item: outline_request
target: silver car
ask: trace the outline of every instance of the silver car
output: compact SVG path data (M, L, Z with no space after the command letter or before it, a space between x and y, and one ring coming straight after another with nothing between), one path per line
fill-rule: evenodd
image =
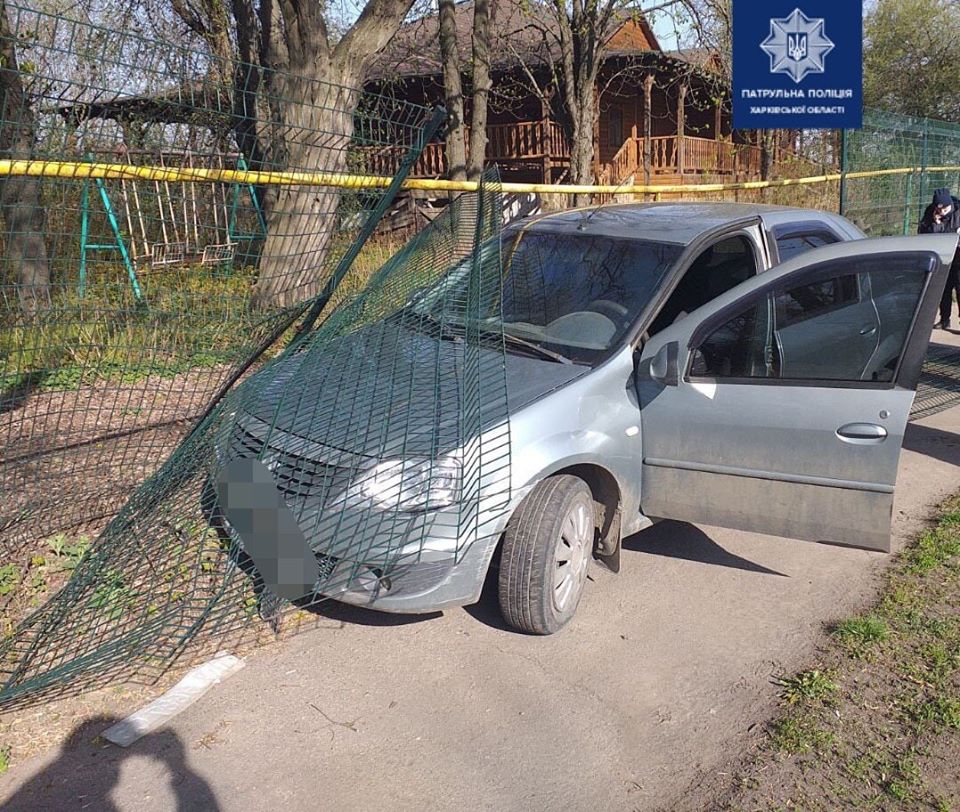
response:
M354 566L334 598L390 612L420 613L477 602L492 562L498 569L499 602L507 624L526 632L549 635L567 623L577 609L593 559L618 572L621 540L663 518L887 551L899 453L939 296L957 247L957 235L867 239L852 223L831 213L771 206L679 203L617 206L537 217L505 228L499 243L506 263L535 265L542 289L533 307L506 267L501 302L510 446L509 504L482 512L466 540L457 536L455 466L451 466L449 490L422 490L405 505L414 563L390 578L372 556L365 569ZM359 455L347 421L321 438L276 423L254 404L238 415L220 464L237 469L219 479L221 505L228 500L231 477L271 478L300 518L313 510L310 528L323 528L323 499L311 503L278 474L290 449L327 471L346 471ZM336 532L314 529L305 547L328 579L346 562L336 555ZM314 386L302 368L275 368L265 392ZM327 506L352 494L349 472L324 493ZM408 352L391 338L390 369L409 363ZM272 456L271 469L242 469L242 458ZM440 413L422 398L394 408ZM336 373L324 370L326 392L337 393ZM430 463L439 471L464 448ZM246 549L262 542L233 533ZM267 538L267 558L279 555ZM224 506L221 523L235 521Z

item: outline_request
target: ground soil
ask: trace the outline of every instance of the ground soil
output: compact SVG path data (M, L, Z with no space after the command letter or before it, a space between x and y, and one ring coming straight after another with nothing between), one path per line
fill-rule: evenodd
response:
M775 678L815 663L825 627L871 603L888 559L863 551L802 544L758 535L665 522L625 542L623 571L618 577L597 568L575 624L554 637L536 640L504 630L489 592L478 606L431 617L399 618L333 605L299 622L309 634L292 634L286 644L258 647L243 671L170 724L163 735L121 753L92 741L109 718L131 712L162 687L120 687L5 716L0 742L12 743L14 768L0 779L0 796L13 808L74 805L82 792L105 792L118 808L167 809L185 786L206 785L227 809L275 804L367 809L372 801L399 808L492 808L675 808L708 779L730 770L731 758L760 740L767 720L779 711ZM953 408L911 425L901 463L894 521L895 543L902 546L930 517L931 505L951 491L960 471L960 409ZM97 412L79 396L65 408L51 400L41 413ZM101 721L91 727L80 722L94 714ZM74 470L71 488L86 480ZM65 740L60 754L47 746ZM158 751L177 757L156 762Z
M155 471L181 439L192 420L199 416L231 370L225 366L192 370L172 377L151 376L132 383L102 382L69 391L40 391L6 403L0 417L0 486L0 548L7 554L63 528L72 528L75 534L95 534L124 502L133 487Z
M821 812L838 809L915 810L960 810L960 499L952 499L946 509L953 520L939 536L945 554L935 566L919 571L916 563L923 553L915 546L907 550L894 565L876 606L864 614L882 623L889 636L867 643L852 642L836 630L803 673L819 673L833 687L822 696L805 697L785 692L781 708L769 724L758 727L756 739L737 765L709 777L672 810L807 810ZM939 537L925 533L924 544Z

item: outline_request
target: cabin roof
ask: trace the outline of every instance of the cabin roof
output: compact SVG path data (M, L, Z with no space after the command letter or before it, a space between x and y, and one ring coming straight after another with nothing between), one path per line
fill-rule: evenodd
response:
M532 65L559 57L559 29L555 17L544 4L534 2L524 7L514 0L491 0L491 70L505 70L523 64ZM430 76L442 73L442 66L438 37L438 15L433 12L404 24L384 50L375 60L368 74L368 82L394 77ZM663 52L654 32L642 14L624 12L619 15L616 27L606 46L611 52L626 53ZM472 28L474 0L464 0L455 6L458 50L462 66L470 63L472 52Z

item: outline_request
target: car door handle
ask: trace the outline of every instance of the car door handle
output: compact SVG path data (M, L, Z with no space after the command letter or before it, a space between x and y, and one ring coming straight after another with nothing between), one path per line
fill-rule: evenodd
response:
M877 325L866 325L860 329L859 333L863 336L872 335L876 333L877 329Z
M886 429L879 425L870 423L850 423L844 425L837 429L836 434L842 441L854 444L875 444L883 442L887 438L887 433Z

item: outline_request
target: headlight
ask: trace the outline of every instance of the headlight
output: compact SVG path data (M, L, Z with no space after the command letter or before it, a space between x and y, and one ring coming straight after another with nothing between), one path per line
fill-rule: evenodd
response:
M400 459L383 461L359 475L346 491L363 499L369 499L380 509L406 511L434 510L452 505L459 501L462 476L459 461L449 458L437 459Z

